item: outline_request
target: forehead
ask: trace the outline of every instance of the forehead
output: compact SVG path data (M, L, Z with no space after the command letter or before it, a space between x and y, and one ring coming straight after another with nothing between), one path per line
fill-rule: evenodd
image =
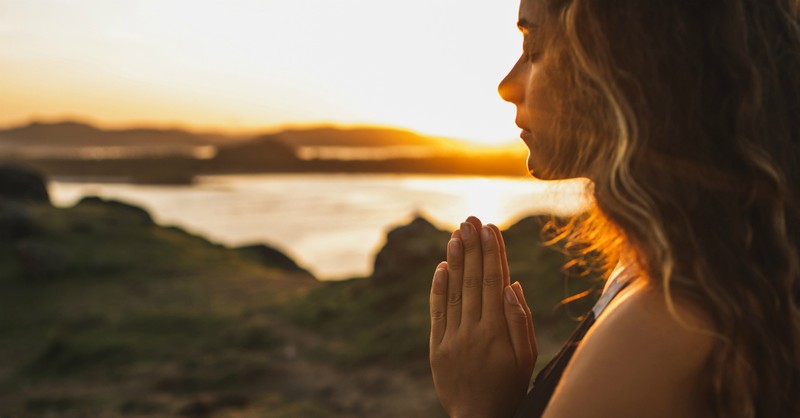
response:
M519 22L534 25L540 24L541 20L544 16L544 12L546 5L545 0L520 0L519 17Z

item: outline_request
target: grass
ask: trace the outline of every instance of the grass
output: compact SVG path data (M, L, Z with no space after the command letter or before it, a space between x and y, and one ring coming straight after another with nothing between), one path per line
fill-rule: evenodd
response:
M151 223L139 210L92 201L67 210L32 204L25 206L26 213L36 224L35 232L0 243L0 334L3 340L0 351L0 389L0 410L19 416L69 416L138 414L162 416L171 413L191 416L204 408L190 408L208 397L205 412L241 408L284 377L278 354L285 341L271 328L271 318L249 313L265 311L275 300L317 284L258 264L228 249L174 228L163 228Z
M431 274L441 255L432 250L429 258L419 247L443 248L448 234L434 230L393 243L400 253L393 262L404 269L390 280L372 277L333 283L318 283L299 273L272 268L239 253L177 229L155 225L140 209L90 200L67 210L33 204L16 207L17 215L27 217L32 227L20 236L0 242L0 409L15 417L56 416L338 417L355 415L440 417L441 413L433 397L427 361L429 323L427 306ZM513 277L522 283L534 312L540 343L540 367L577 324L558 301L593 284L584 280L566 288L559 270L565 259L555 251L543 248L538 238L539 224L529 219L506 232ZM415 254L412 262L403 262L403 246Z
M431 259L417 264L404 263L403 280L356 279L337 283L330 283L284 305L282 315L328 338L342 341L329 350L315 353L319 356L333 359L343 367L359 367L374 365L407 369L424 375L429 373L427 358L429 325L428 310L428 295L432 271L439 261L434 254ZM506 232L510 270L525 290L528 303L533 307L540 352L536 367L541 368L556 352L576 327L579 317L590 308L597 296L599 282L592 278L567 280L560 270L567 259L558 251L543 246L539 237L542 221L531 217ZM561 300L587 290L594 291L590 296L569 304L563 304ZM441 236L432 231L430 237L416 237L407 244L417 250L426 240ZM443 248L447 240L446 233L444 241L438 244Z

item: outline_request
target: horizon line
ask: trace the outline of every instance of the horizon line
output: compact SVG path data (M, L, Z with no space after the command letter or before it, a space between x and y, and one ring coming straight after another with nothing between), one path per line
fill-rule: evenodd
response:
M84 125L104 131L121 131L141 129L149 129L163 131L176 130L198 135L215 135L233 137L257 136L275 134L293 130L335 129L342 130L379 129L390 131L399 131L435 139L454 140L474 146L492 148L513 145L516 139L502 140L498 139L498 143L489 145L477 139L473 139L424 133L413 129L394 125L388 125L369 123L354 123L323 120L304 123L286 123L247 128L234 128L212 125L205 127L183 121L164 122L141 120L133 120L124 122L102 121L93 117L72 115L63 115L54 117L38 116L30 116L14 121L8 121L0 123L0 131L22 128L36 124L51 125L72 123Z

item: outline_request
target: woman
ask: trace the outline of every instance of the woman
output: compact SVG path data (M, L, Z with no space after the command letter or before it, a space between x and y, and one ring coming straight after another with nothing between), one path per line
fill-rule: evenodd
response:
M437 394L450 417L800 417L800 89L800 2L796 0L521 0L519 26L524 36L523 55L499 87L502 98L516 105L521 136L530 150L528 165L534 176L544 179L589 178L594 207L567 225L561 236L570 246L600 257L611 276L602 298L568 344L526 393L537 351L531 315L519 284L510 285L503 242L498 229L471 217L453 233L446 260L436 268L431 293L431 363Z

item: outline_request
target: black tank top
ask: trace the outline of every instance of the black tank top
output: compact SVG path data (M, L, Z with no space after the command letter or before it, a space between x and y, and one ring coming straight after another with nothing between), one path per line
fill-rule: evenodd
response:
M570 337L559 352L539 373L534 380L534 384L531 390L517 409L514 418L540 418L549 402L562 375L580 342L602 312L616 295L629 283L625 270L618 266L610 276L611 282L591 310Z

